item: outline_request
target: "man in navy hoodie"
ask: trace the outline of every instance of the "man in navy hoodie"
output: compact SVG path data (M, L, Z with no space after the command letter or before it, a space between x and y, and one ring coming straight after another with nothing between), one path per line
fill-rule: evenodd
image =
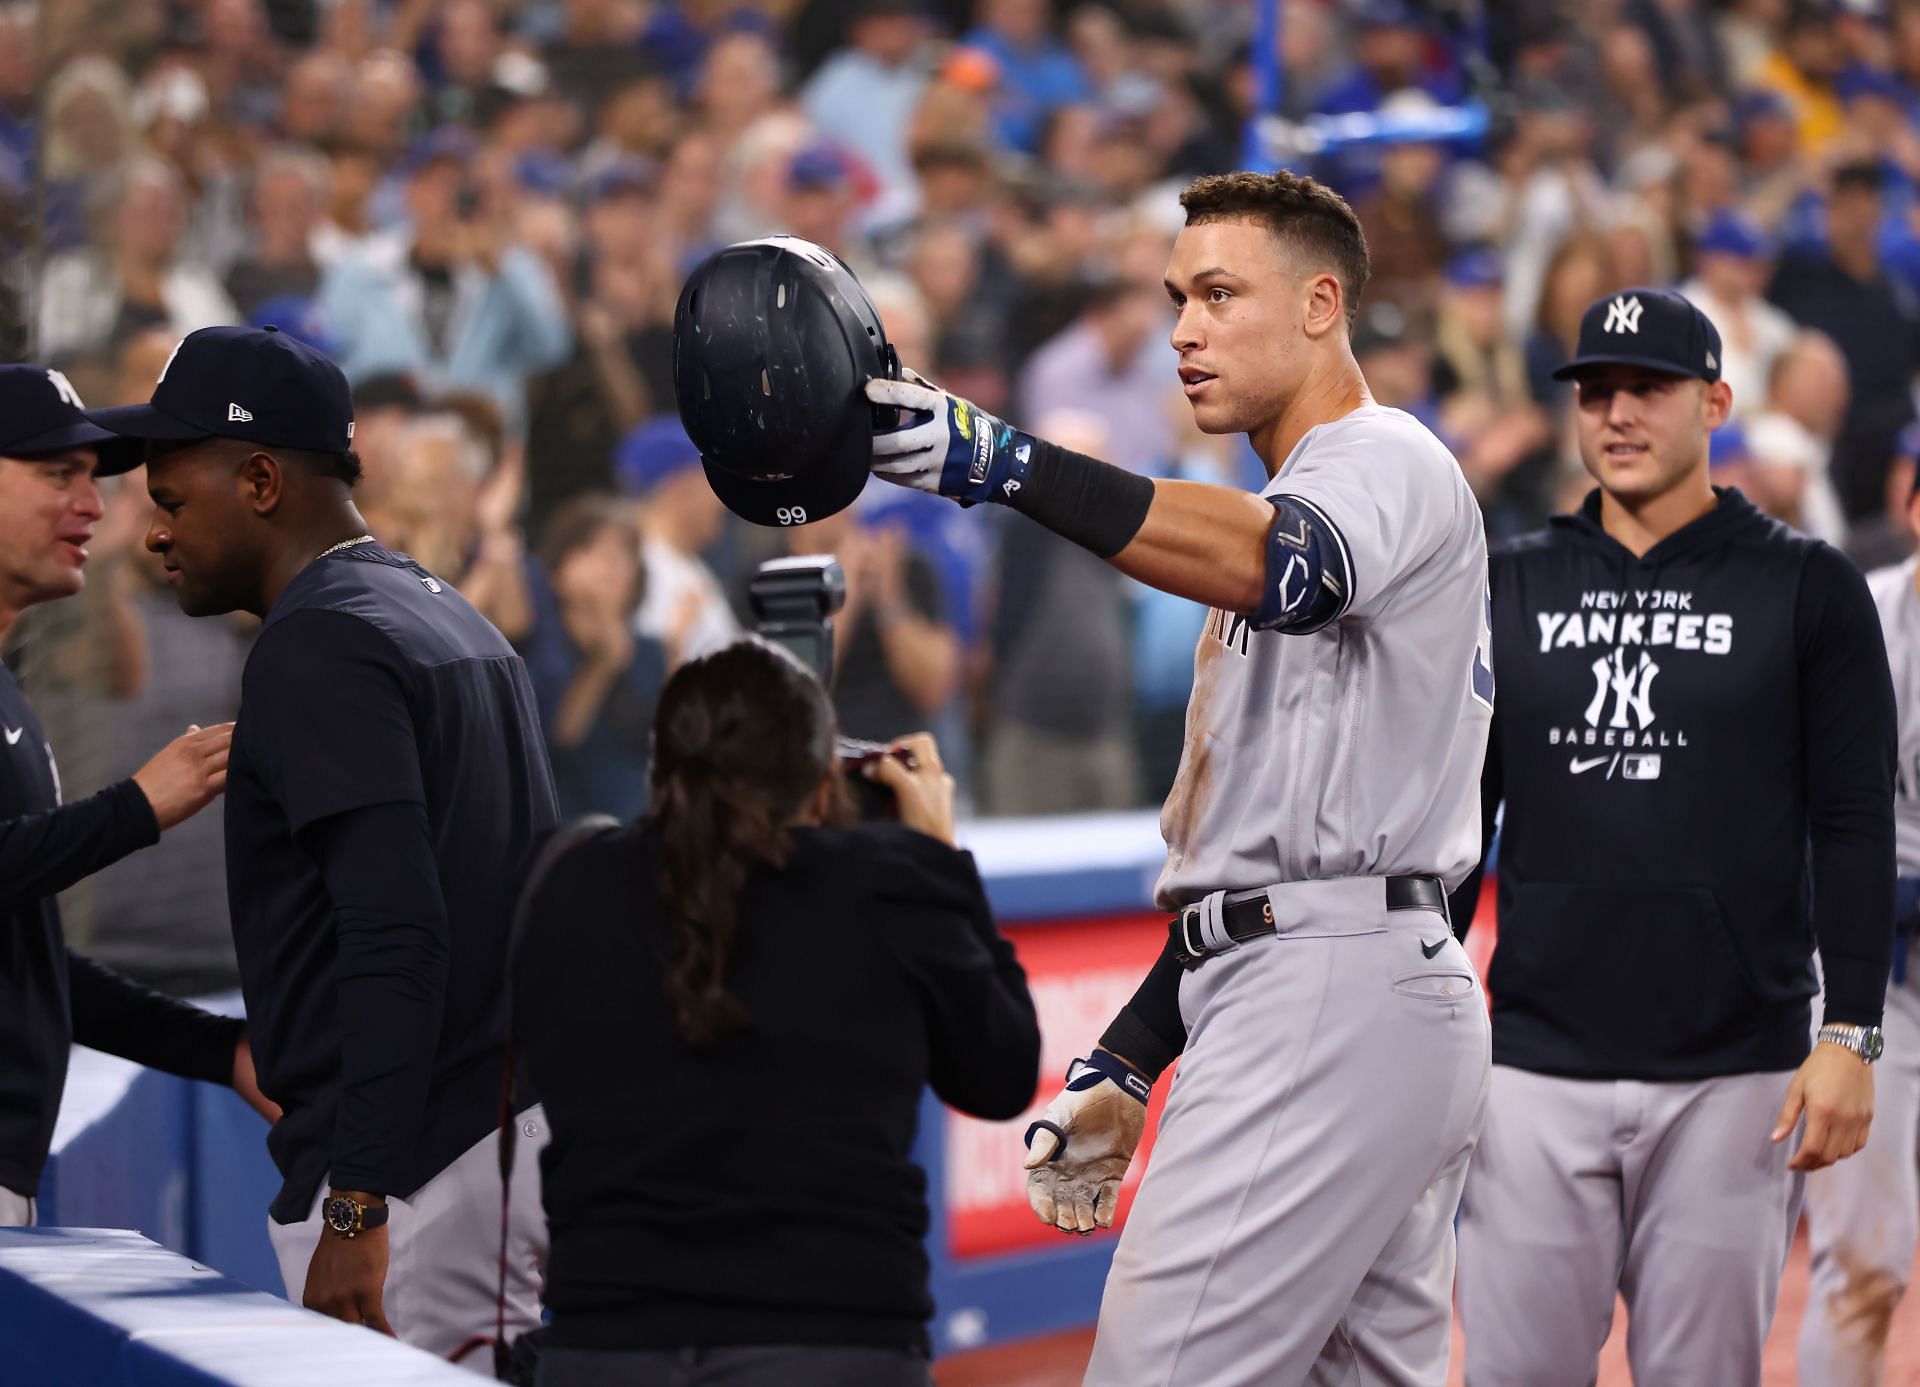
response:
M1619 1291L1628 1301L1632 1374L1638 1382L1759 1383L1761 1354L1800 1205L1802 1174L1854 1154L1866 1141L1892 939L1894 703L1882 633L1863 577L1838 550L1795 533L1708 479L1708 436L1732 407L1714 326L1680 295L1646 288L1623 291L1587 309L1577 357L1557 374L1574 379L1582 460L1599 484L1578 512L1495 553L1491 565L1494 667L1501 686L1483 781L1486 824L1506 805L1498 869L1500 938L1491 969L1494 1073L1487 1125L1464 1191L1457 1290L1469 1380L1481 1387L1591 1381ZM1816 945L1825 978L1824 1023L1809 1055Z

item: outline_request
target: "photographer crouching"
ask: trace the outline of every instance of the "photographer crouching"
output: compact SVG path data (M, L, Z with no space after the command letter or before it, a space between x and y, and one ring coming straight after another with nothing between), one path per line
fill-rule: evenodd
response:
M957 1109L990 1120L1016 1117L1035 1094L1041 1040L1023 971L996 929L972 858L954 847L953 787L930 736L911 736L856 764L842 759L831 704L819 678L787 651L752 637L684 665L665 683L655 717L652 808L639 822L584 839L564 852L532 889L514 969L515 1024L528 1077L542 1096L553 1135L541 1166L552 1244L547 1297L553 1323L537 1369L540 1387L929 1387L926 1181L910 1156L924 1086ZM854 822L847 780L858 775L891 793L899 822Z

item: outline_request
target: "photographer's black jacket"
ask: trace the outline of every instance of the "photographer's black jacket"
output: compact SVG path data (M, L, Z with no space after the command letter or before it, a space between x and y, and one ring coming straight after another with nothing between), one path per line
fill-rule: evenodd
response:
M657 890L659 840L647 827L608 833L569 850L536 888L513 965L514 1020L519 1052L544 1104L554 1138L542 1157L542 1193L552 1236L546 1295L556 1345L611 1350L785 1344L927 1347L926 1178L910 1156L926 1086L958 1109L997 1120L1017 1116L1036 1096L1041 1037L1022 968L996 929L971 856L897 824L865 823L842 829L797 829L788 867L755 870L741 896L739 937L727 989L745 1005L749 1026L704 1049L688 1046L671 1025L663 980L671 929Z
M188 1077L229 1084L241 1022L209 1014L138 986L65 946L55 894L158 838L159 830L145 794L130 779L63 807L53 755L39 723L10 672L0 665L0 1187L35 1196L49 1149L73 1041Z
M1883 637L1863 576L1838 550L1790 531L1729 488L1714 509L1636 558L1601 528L1597 490L1579 512L1495 552L1491 564L1496 709L1485 776L1485 821L1506 804L1498 864L1499 938L1490 973L1494 1062L1544 1073L1593 1078L1675 1080L1796 1068L1808 1054L1816 942L1827 984L1826 1019L1865 1024L1879 1021L1891 955L1894 873L1892 790L1896 715ZM1457 894L1468 919L1478 874Z

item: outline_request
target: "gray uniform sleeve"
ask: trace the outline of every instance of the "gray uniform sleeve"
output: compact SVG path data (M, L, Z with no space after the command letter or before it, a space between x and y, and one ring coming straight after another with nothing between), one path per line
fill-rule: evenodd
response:
M1385 608L1406 578L1436 553L1455 530L1460 500L1454 463L1439 450L1389 421L1372 419L1333 426L1267 486L1266 495L1296 497L1335 534L1349 575L1347 600L1338 617L1369 618Z

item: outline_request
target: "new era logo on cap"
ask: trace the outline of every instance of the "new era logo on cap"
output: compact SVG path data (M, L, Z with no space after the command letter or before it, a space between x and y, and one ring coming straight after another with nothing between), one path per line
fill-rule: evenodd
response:
M1583 314L1576 357L1553 372L1554 379L1570 379L1603 366L1635 367L1671 375L1715 381L1720 380L1721 339L1714 325L1693 303L1671 290L1638 286L1593 302Z
M339 367L318 350L275 328L218 327L198 330L182 339L165 365L148 404L87 413L101 427L130 438L185 442L211 437L227 437L259 445L326 453L344 453L352 447L353 410L350 388Z
M1608 306L1604 327L1605 332L1638 334L1643 307L1638 297L1616 296Z

